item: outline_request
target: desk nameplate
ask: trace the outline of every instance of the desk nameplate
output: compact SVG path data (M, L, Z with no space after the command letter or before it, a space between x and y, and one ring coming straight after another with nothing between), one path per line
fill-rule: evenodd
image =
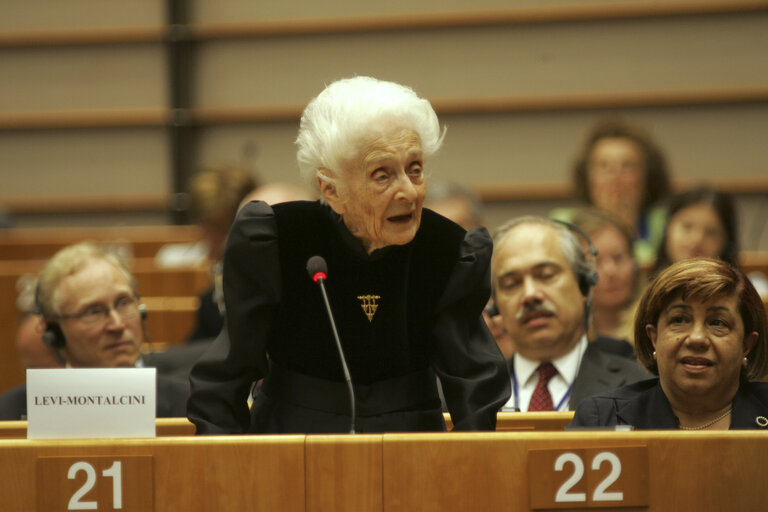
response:
M647 446L622 446L614 447L582 448L573 450L563 449L528 450L529 505L531 509L590 508L608 508L641 507L648 506L649 487Z
M36 470L37 502L37 512L66 512L76 510L92 510L103 512L118 510L122 512L154 512L153 465L153 456L128 456L38 457Z

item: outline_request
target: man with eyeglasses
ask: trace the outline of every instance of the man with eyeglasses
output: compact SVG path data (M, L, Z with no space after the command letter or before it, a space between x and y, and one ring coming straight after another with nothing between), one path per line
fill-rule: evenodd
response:
M91 243L86 242L66 247L55 254L41 272L36 293L36 306L45 321L46 327L43 341L63 359L67 367L88 368L143 367L140 350L143 339L143 313L131 274L119 259ZM157 376L157 417L184 417L189 388L186 382ZM0 395L0 420L17 420L26 418L26 386L22 385Z

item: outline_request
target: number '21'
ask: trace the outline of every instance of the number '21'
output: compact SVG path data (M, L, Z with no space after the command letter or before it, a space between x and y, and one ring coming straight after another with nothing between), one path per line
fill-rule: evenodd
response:
M97 510L98 504L96 501L81 501L83 497L93 488L96 482L96 471L92 465L87 462L82 461L71 464L67 474L68 479L72 480L76 478L77 473L82 471L86 473L86 480L82 486L73 494L69 501L67 510ZM122 465L120 461L115 461L111 467L102 471L102 476L112 478L113 488L113 510L119 510L123 508L122 503L122 478L121 469Z

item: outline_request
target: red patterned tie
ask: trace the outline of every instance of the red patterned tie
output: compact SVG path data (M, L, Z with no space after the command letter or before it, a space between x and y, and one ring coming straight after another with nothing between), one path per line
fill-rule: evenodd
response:
M539 379L530 401L528 411L550 411L554 410L554 406L553 401L547 386L549 381L557 372L554 366L551 363L547 362L542 364L538 367Z

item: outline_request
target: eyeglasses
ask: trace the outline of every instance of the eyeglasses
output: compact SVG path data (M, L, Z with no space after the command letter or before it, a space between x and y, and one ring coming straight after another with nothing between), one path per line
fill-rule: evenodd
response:
M139 311L138 299L129 296L118 299L113 308L102 304L92 306L79 313L58 315L58 319L79 319L84 325L93 327L93 326L105 324L109 318L112 308L124 319L129 319L135 316Z

